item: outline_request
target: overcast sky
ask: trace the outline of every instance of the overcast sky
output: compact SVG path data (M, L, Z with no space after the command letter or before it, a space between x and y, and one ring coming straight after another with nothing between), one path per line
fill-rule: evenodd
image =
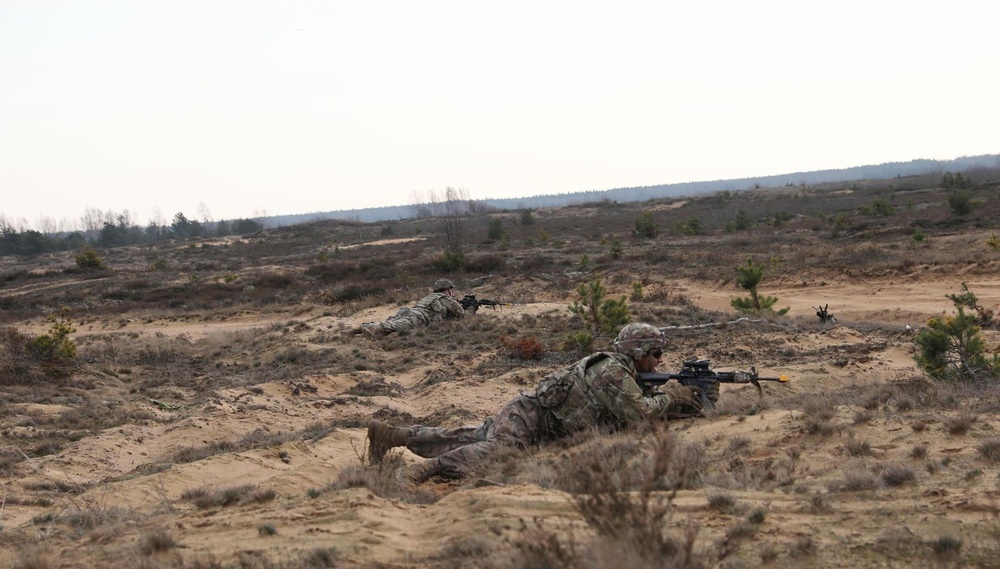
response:
M34 226L41 217L77 221L88 208L132 212L140 224L182 212L191 219L221 219L411 204L453 186L477 200L768 175L902 161L1000 153L1000 50L996 43L996 2L792 1L437 1L0 0L0 216Z

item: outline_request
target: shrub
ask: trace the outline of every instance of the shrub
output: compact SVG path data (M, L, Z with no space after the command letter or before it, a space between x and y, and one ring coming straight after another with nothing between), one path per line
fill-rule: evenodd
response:
M635 221L635 227L633 233L635 237L640 238L651 239L656 237L658 233L658 228L650 211L644 211Z
M977 449L982 457L993 462L1000 462L1000 438L991 438L980 443L977 447Z
M641 282L637 281L632 283L630 297L632 301L641 301L644 297L644 292L643 287Z
M985 242L986 246L995 251L1000 251L1000 237L998 237L996 233L993 233L990 239Z
M76 331L71 325L68 317L69 309L65 307L59 316L53 314L48 316L48 320L51 324L48 333L34 338L27 344L28 352L38 361L49 363L64 362L75 359L77 355L77 346L68 336Z
M519 559L515 559L513 566L581 569L599 567L670 567L678 569L692 569L707 566L695 549L698 527L691 525L683 532L665 531L674 509L676 478L672 469L677 466L677 440L657 433L647 463L636 465L630 453L603 452L586 455L579 460L565 462L559 466L560 479L566 481L575 507L590 530L585 538L573 536L563 539L540 523L522 526L522 534L515 544Z
M971 214L977 205L973 199L971 192L964 190L955 190L950 192L947 200L952 213L958 216L965 216Z
M731 222L727 224L725 228L727 232L743 231L748 230L753 227L753 222L749 217L745 210L739 210L735 219Z
M85 246L75 257L76 266L84 270L105 270L107 267L97 253L89 246Z
M891 216L894 212L893 206L883 199L876 199L869 205L859 207L859 214L880 217L886 217Z
M698 218L692 217L686 220L679 221L672 225L670 231L671 235L700 235L703 230L702 221Z
M979 303L978 298L973 292L969 290L967 284L963 281L961 285L963 292L959 294L949 294L945 296L951 300L955 306L961 306L972 309L977 315L977 324L984 326L990 326L993 322L993 311L984 307Z
M582 353L588 353L593 351L594 347L594 338L592 334L582 331L578 331L570 334L567 340L570 349Z
M433 268L440 272L449 273L461 270L465 265L466 261L465 256L461 251L449 249L431 263Z
M490 241L502 241L509 238L507 232L501 220L497 218L493 218L490 222L488 230L487 239Z
M624 295L617 299L606 298L606 290L603 286L600 277L596 276L590 283L581 284L576 291L580 298L569 307L570 311L582 318L588 328L587 332L593 340L605 336L616 334L618 329L629 321L629 312Z
M168 532L162 529L158 529L142 536L139 542L139 550L143 555L148 556L158 553L168 551L176 547L177 544Z
M761 313L783 315L789 311L788 307L776 311L772 308L779 298L772 296L760 296L757 289L762 280L767 264L755 264L749 257L745 266L738 268L737 284L741 289L749 291L750 297L731 299L731 306L740 312Z
M964 295L949 295L957 310L957 315L932 317L927 323L927 327L921 330L915 338L917 353L913 356L918 365L934 378L946 380L958 379L963 380L972 380L980 378L995 378L1000 370L1000 355L995 354L988 358L985 353L985 344L980 334L980 329L976 324L977 318L965 313L965 305L970 302L975 303L975 297L969 293L971 297Z
M622 245L619 239L614 238L610 245L609 251L609 255L614 259L620 259L623 257L624 253ZM1000 249L1000 247L997 248Z
M959 173L953 175L951 172L946 172L942 180L942 186L945 188L949 188L966 189L972 186L972 179Z
M525 336L517 338L513 338L506 336L501 336L500 341L511 357L522 360L540 360L545 352L544 348L536 336Z

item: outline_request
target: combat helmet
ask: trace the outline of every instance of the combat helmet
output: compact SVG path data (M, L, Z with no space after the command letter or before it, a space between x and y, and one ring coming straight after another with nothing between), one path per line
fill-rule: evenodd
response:
M446 290L455 288L454 283L448 279L439 279L433 283L433 288L432 286L434 292L442 292Z
M632 323L623 327L614 341L614 347L616 352L629 355L634 358L641 358L651 350L665 347L666 343L662 333L658 328L649 324L639 323Z

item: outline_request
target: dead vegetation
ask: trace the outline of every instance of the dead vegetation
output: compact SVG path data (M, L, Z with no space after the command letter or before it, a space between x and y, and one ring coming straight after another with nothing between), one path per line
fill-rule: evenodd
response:
M915 283L967 281L988 310L1000 256L987 244L1000 216L996 182L983 182L972 191L979 205L972 216L951 215L945 190L922 178L825 187L761 190L639 204L598 203L530 212L481 212L464 219L464 264L449 269L460 290L513 305L458 322L372 340L339 333L363 321L379 319L418 298L441 273L443 243L429 218L367 224L327 221L283 228L222 244L192 241L96 251L106 268L93 273L75 272L72 252L4 260L0 268L0 564L11 567L61 567L69 557L83 565L115 567L497 567L655 567L859 566L869 560L928 568L944 561L996 568L996 481L1000 473L1000 443L996 433L1000 391L992 381L930 381L912 362L914 332L878 312L897 308L928 316L938 308L875 305L861 319L830 300L839 283ZM667 369L696 354L726 369L754 366L791 375L789 384L765 384L762 400L751 386L724 386L720 403L708 416L634 432L589 432L537 449L501 449L461 481L435 480L415 488L399 482L396 469L415 457L396 451L381 466L366 465L363 427L370 417L400 425L453 426L478 423L546 373L581 356L570 339L585 326L569 309L578 287L599 277L613 296L626 295L631 319L671 327ZM737 269L751 257L774 267L761 284L762 292L784 298L807 290L806 311L736 323L736 314L704 305L703 290L736 288ZM66 306L76 355L59 361L31 347ZM655 238L633 238L631 232L645 210L662 230ZM817 318L811 308L821 304L837 314L837 323ZM507 236L503 241L487 238L498 220ZM990 349L997 347L996 330L982 329ZM391 227L392 243L376 244Z

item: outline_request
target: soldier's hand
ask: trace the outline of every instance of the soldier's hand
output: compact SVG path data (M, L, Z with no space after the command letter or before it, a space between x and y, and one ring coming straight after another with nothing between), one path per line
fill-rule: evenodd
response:
M685 386L677 384L665 384L659 388L660 393L664 394L669 398L672 407L687 406L700 408L699 390L694 387Z

